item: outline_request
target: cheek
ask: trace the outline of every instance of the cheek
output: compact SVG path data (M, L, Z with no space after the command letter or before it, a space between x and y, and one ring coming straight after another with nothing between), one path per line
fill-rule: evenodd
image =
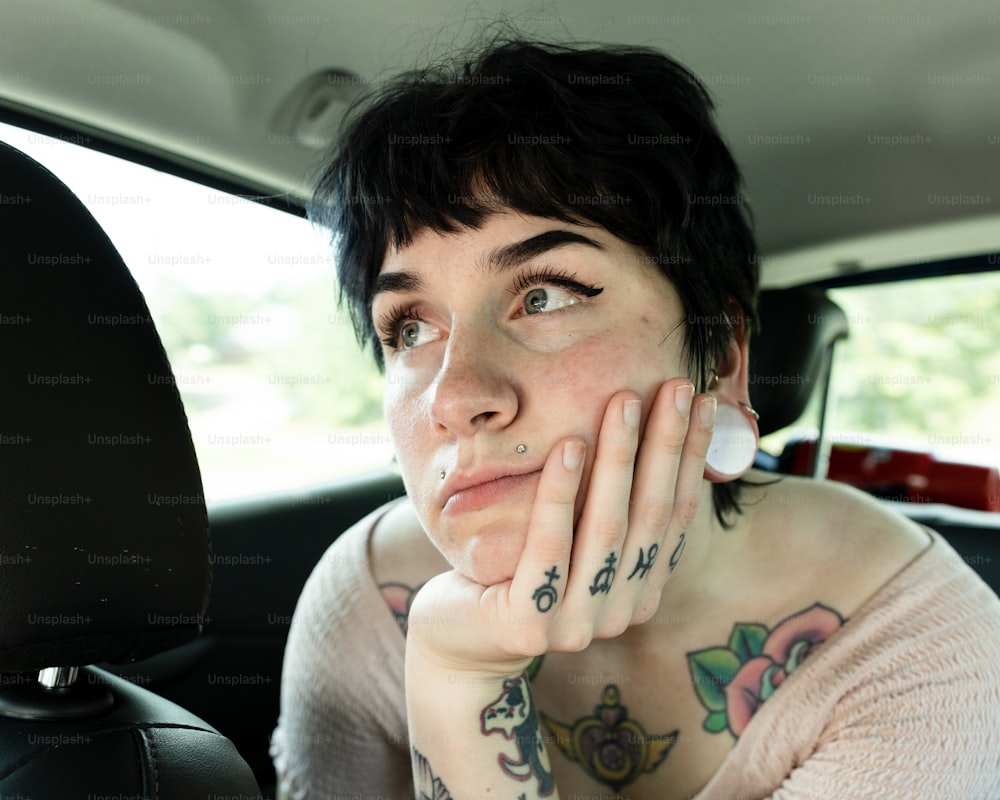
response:
M537 366L532 382L540 389L541 401L558 408L563 419L575 418L562 410L585 414L588 419L594 416L598 423L611 396L618 391L633 390L649 401L663 382L682 373L678 354L671 348L657 346L657 340L643 337L638 343L633 330L631 336L596 336L585 339L562 352L559 356Z
M581 342L544 367L545 372L536 374L537 391L530 393L537 403L544 408L543 416L547 419L552 441L567 435L579 435L588 443L588 454L582 485L585 489L578 496L577 513L579 517L589 481L601 425L611 397L619 391L630 390L642 396L644 409L647 413L659 388L665 380L685 374L676 349L658 346L659 340L643 341L637 344L621 337L595 337Z
M388 374L384 386L383 410L397 460L405 478L410 472L411 464L422 462L427 455L424 451L420 432L427 429L427 412L423 408L423 403L421 393L412 391L405 380Z

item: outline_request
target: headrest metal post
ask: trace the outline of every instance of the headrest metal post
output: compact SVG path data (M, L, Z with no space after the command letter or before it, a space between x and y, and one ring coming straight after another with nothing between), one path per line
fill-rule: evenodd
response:
M38 683L48 689L55 689L66 688L72 685L76 682L78 675L78 667L74 666L67 667L54 667L42 669L39 673L38 679Z

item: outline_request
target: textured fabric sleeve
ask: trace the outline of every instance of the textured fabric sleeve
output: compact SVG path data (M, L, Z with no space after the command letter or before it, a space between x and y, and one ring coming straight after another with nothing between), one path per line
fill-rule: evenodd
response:
M931 800L964 799L997 800L1000 796L1000 676L997 669L1000 634L996 611L983 615L983 609L967 608L967 618L911 619L914 626L929 622L913 635L908 648L893 647L879 670L884 678L874 676L843 697L815 752L790 774L770 800L822 800L903 797Z
M748 726L722 773L712 780L699 800L739 797L778 800L865 800L869 798L919 798L923 800L997 800L1000 796L1000 600L943 540L937 539L931 556L922 558L881 591L800 672L794 673Z
M412 795L403 692L404 640L370 575L367 547L369 533L381 511L366 518L336 540L315 568L304 587L294 614L285 651L281 687L281 712L270 750L284 795L295 800L326 800L339 797L362 797L401 800Z

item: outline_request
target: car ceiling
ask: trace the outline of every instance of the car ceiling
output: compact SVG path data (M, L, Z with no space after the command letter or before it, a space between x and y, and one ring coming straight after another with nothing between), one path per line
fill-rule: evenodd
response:
M555 2L478 2L371 0L359 4L318 0L5 0L0 8L0 105L167 161L258 194L286 196L301 204L340 114L357 92L400 70L466 43L502 13L528 36L651 45L677 58L705 80L716 101L721 125L743 169L769 285L795 283L848 271L953 256L1000 252L1000 7L986 0L943 4L936 0L901 3L843 2L822 4L776 0L766 3L642 0Z

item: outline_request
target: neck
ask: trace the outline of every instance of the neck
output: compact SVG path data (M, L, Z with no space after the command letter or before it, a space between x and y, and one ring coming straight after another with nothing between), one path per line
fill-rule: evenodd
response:
M630 628L623 637L641 646L685 628L709 615L719 597L731 590L740 564L739 549L746 537L749 525L746 515L737 515L732 519L733 527L723 528L716 515L712 498L712 484L704 481L699 507L694 521L684 533L683 547L678 543L668 545L662 557L673 558L675 566L663 590L658 611L648 623Z

